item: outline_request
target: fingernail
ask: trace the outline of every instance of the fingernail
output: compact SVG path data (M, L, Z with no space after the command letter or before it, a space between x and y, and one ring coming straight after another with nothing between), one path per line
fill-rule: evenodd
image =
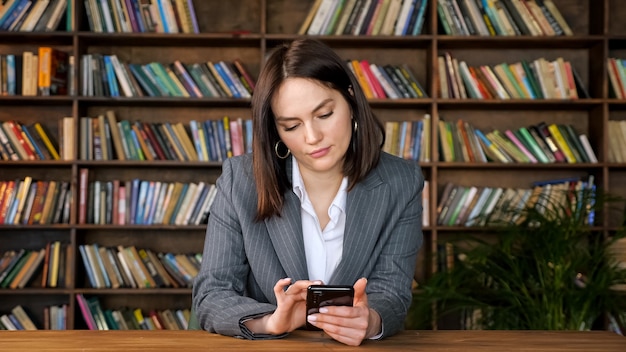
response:
M321 308L319 308L319 312L322 313L328 313L328 309L323 307Z
M308 315L307 317L307 321L311 322L315 322L317 319L318 318L314 315Z

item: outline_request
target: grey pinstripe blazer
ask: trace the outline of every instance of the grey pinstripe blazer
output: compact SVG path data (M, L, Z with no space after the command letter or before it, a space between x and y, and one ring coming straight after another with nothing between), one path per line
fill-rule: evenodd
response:
M223 171L217 182L218 193L212 206L205 241L202 266L193 286L193 304L201 327L205 330L231 336L237 336L254 339L280 337L250 333L240 321L274 312L276 301L272 288L279 279L287 277L297 280L308 279L301 222L301 211L299 199L290 189L286 192L282 216L256 223L256 190L252 170L252 156L248 154L226 160L223 164ZM383 337L392 335L403 328L404 320L411 301L411 285L418 251L423 239L421 228L423 178L418 164L383 153L377 167L348 193L343 257L329 283L351 285L362 276L368 278L367 291L369 305L381 315L383 326ZM291 171L287 169L287 175L291 178Z

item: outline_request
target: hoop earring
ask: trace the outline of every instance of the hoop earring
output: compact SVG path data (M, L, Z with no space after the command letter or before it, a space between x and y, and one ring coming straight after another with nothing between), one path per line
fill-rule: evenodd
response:
M356 134L358 127L358 123L357 121L353 119L353 132L355 132Z
M285 159L291 155L291 153L290 149L286 148L286 144L285 147L287 150L287 151L284 155L280 155L278 149L281 142L280 140L276 142L275 147L275 153L277 157L281 159Z

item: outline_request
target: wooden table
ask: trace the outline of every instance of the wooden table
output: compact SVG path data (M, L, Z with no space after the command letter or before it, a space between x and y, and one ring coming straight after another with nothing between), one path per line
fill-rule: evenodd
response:
M100 331L73 330L69 331L0 331L0 351L116 351L120 352L133 351L267 351L278 352L287 351L310 352L367 350L372 351L461 351L465 352L482 351L617 351L626 352L626 338L613 333L601 331L582 332L520 331L405 331L393 337L380 341L366 341L359 347L352 347L341 344L318 332L297 331L280 340L251 341L222 336L202 331Z

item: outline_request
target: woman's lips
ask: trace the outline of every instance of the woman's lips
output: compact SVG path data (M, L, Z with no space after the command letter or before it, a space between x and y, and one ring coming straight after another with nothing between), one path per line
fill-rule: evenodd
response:
M320 158L328 154L330 150L330 147L326 148L316 150L309 154L312 158Z

